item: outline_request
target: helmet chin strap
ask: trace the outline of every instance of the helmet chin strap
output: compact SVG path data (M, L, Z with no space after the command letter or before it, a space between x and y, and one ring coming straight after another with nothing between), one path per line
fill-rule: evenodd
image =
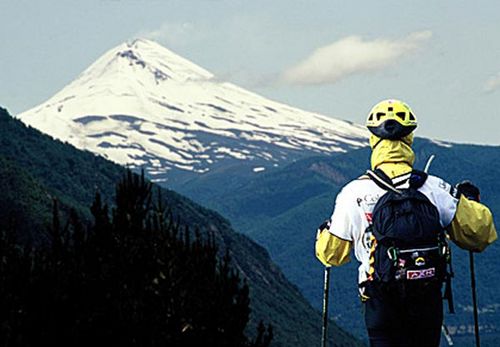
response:
M372 146L372 150L374 150L377 146L377 145L381 143L384 139L380 138L378 138L378 141Z

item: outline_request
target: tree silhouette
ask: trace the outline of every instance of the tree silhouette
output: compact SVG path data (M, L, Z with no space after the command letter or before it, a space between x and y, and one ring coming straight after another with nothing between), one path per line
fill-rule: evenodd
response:
M98 192L90 209L95 222L85 227L74 211L70 211L67 223L60 222L58 202L54 201L52 225L48 233L51 240L50 246L36 249L17 247L14 236L15 230L3 229L0 233L0 346L64 345L71 346L86 346L93 344L132 346L174 346L261 347L269 346L272 338L272 328L260 324L254 341L243 334L249 319L249 288L232 266L229 250L220 260L213 234L203 235L197 230L189 230L174 219L159 191L154 198L151 184L145 180L144 175L134 175L129 170L116 187L115 207L110 211Z

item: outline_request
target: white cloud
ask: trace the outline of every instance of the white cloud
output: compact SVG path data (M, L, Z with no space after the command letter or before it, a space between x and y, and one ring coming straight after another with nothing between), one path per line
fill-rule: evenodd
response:
M492 92L498 89L500 89L500 73L495 76L492 77L486 81L484 88L485 92Z
M323 84L334 83L341 79L354 74L379 70L399 61L399 58L410 54L415 51L426 41L432 37L432 31L422 31L413 33L402 39L396 40L382 39L378 39L370 41L364 40L358 36L350 36L316 50L304 60L283 73L283 80L292 84Z

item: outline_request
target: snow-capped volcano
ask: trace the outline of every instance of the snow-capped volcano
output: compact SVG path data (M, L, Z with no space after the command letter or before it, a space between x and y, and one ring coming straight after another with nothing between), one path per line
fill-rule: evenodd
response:
M144 167L149 175L159 180L165 180L169 171L178 169L201 173L211 170L226 159L251 160L257 171L313 153L328 153L366 145L367 133L363 127L328 117L304 111L270 100L229 83L219 81L209 72L152 41L140 39L122 44L108 51L71 83L46 102L19 115L22 121L56 138L70 143L79 148L98 153L118 163L136 167Z

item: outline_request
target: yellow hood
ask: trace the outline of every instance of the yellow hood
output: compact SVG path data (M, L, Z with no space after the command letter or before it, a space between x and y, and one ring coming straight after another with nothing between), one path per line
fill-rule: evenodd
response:
M415 160L415 155L411 147L413 140L413 134L408 135L400 140L394 140L382 139L372 134L370 138L370 145L372 149L371 162L371 166L372 170L379 168L387 175L392 178L412 171L412 167Z

